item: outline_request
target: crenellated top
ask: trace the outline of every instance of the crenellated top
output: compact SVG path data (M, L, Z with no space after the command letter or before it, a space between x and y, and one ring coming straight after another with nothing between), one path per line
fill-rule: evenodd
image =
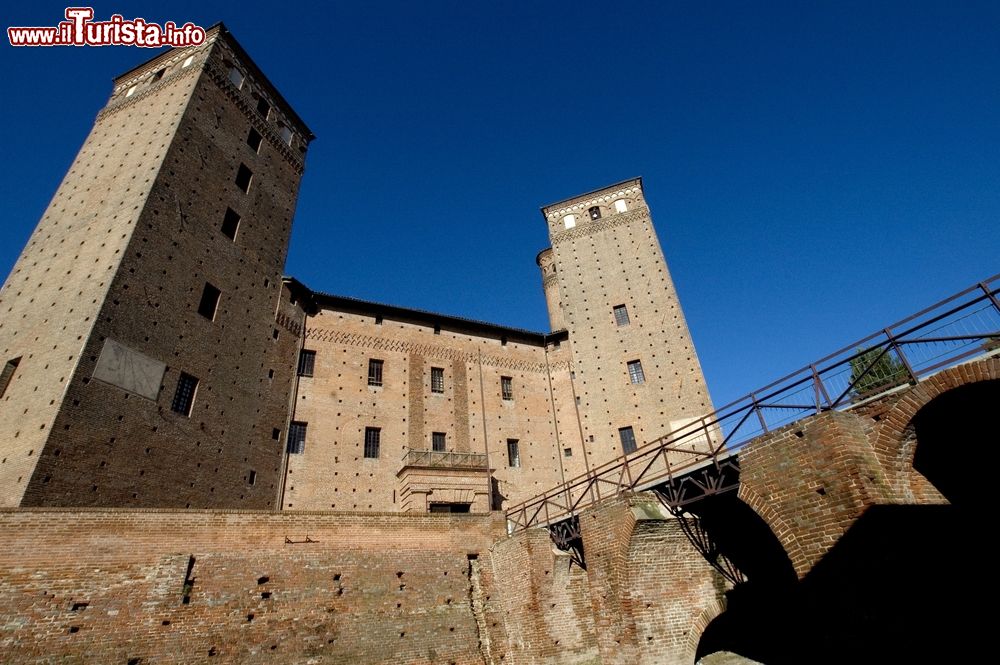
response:
M602 219L645 206L641 178L634 178L542 207L541 211L549 226L551 237L563 230L575 228L578 224Z
M109 115L129 106L161 86L181 77L203 70L224 89L288 160L301 170L308 144L315 136L222 23L207 29L206 38L201 45L170 50L117 77L111 98L98 117Z

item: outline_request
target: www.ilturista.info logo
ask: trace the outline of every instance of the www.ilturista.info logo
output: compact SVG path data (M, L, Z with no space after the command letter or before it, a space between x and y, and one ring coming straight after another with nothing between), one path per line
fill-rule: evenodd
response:
M207 36L205 29L189 22L180 27L170 20L161 26L141 18L126 20L119 14L112 15L108 21L93 21L94 11L92 7L70 7L65 10L66 21L60 21L56 27L7 27L9 41L12 46L95 46L122 45L155 48L164 46L183 47L201 45Z

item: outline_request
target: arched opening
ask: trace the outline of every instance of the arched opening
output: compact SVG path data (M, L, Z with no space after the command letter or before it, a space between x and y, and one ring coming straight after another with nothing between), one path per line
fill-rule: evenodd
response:
M983 455L989 455L1000 438L995 410L1000 404L1000 380L989 380L960 386L936 397L920 409L913 418L911 423L916 445L913 461L913 469L921 474L953 505L961 510L986 505L989 483L983 481L982 470Z
M727 610L708 624L699 641L696 656L698 662L711 663L770 663L774 652L773 642L782 639L776 635L773 619L789 604L797 579L791 560L767 523L751 508L732 492L702 500L691 508L700 520L700 526L721 554L746 578L726 593Z

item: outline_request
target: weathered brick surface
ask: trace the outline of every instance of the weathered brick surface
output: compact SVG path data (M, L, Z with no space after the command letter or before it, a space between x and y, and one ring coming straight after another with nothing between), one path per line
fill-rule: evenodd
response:
M494 548L492 559L496 578L503 583L502 602L504 622L509 640L509 662L537 665L547 664L572 665L601 663L597 650L594 619L587 573L571 561L568 554L556 550L546 529L531 529L500 542Z
M136 657L143 663L259 662L360 663L483 663L482 629L492 641L491 663L499 662L506 643L488 547L504 533L500 516L278 514L245 512L23 511L0 512L0 527L7 536L0 546L0 649L5 663L92 662L125 663ZM478 555L483 563L473 576L469 555ZM185 579L194 579L185 605Z
M740 452L740 497L768 523L785 548L800 578L814 565L868 506L889 501L891 489L866 437L861 417L849 413L827 412L792 424L754 441Z
M307 320L305 348L316 352L314 375L299 380L294 419L309 424L304 453L289 455L284 510L404 510L400 473L407 450L431 450L433 432L445 433L447 451L487 454L504 506L539 494L569 476L584 473L583 449L571 395L568 345L505 338L501 330L491 334L442 327L436 335L434 323L378 316L376 306L367 311L345 311L323 306ZM381 428L379 458L364 457L365 427ZM368 368L370 359L383 360L382 386L368 385ZM510 466L506 440L518 439L521 466ZM437 367L444 371L444 393L431 391L431 369ZM429 502L451 502L450 482L425 498ZM502 399L501 377L512 377L513 400ZM485 476L470 473L466 484L487 491ZM550 399L549 380L557 397Z
M25 356L0 408L2 504L10 505L74 505L268 508L277 505L283 445L272 435L285 429L302 319L283 304L281 278L302 163L278 135L277 122L289 124L304 154L303 133L263 79L226 34L215 29L203 47L168 52L117 80L112 96L2 292L9 313L0 332L0 348L6 356ZM149 399L92 378L106 338L168 365L156 399ZM200 379L190 417L172 412L171 405L181 371ZM206 282L223 291L213 321L198 314L197 310ZM220 231L227 207L243 215L234 241ZM248 194L234 184L241 163L254 172ZM242 88L236 89L227 76L234 65L246 73ZM272 104L266 120L257 110L254 96L263 94ZM246 144L252 126L264 136L259 152ZM58 310L62 329L48 319Z
M618 457L622 451L618 428L632 426L639 445L665 435L712 411L712 405L693 343L644 197L641 180L635 179L542 208L549 231L552 256L542 255L544 265L557 282L545 290L548 299L558 298L562 321L571 334L574 385L591 467ZM631 384L626 363L639 359L646 379L642 384ZM625 304L631 321L625 326L617 326L612 308ZM575 214L575 226L567 229L565 218ZM592 221L589 210L597 207L601 218ZM615 202L623 202L628 210L619 213Z

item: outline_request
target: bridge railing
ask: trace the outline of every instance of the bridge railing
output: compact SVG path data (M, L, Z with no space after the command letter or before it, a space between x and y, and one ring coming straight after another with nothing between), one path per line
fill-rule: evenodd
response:
M750 440L808 416L825 411L850 409L874 397L913 383L972 357L1000 351L1000 273L911 316L870 335L638 448L634 453L621 456L540 495L507 509L506 514L511 531L562 521L597 501L629 491L640 490L688 476L702 467L721 466ZM712 492L713 488L699 481L679 485L674 500L679 507Z

